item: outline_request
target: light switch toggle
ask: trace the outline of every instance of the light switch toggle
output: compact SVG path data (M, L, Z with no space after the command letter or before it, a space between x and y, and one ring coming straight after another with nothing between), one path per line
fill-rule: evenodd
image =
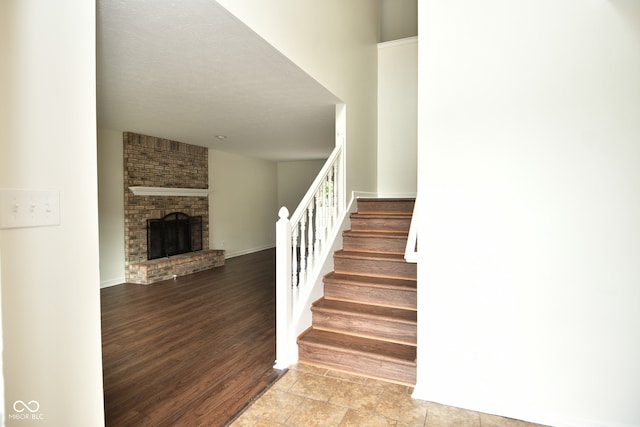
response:
M6 189L0 189L0 229L47 226L60 225L60 198L59 191L55 190Z

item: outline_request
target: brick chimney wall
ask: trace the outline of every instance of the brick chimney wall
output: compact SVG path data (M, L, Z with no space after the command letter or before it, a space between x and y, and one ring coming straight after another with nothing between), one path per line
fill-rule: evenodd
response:
M161 218L171 212L182 212L191 216L202 216L203 238L203 249L209 249L209 205L207 197L166 196L135 196L129 188L133 186L208 189L208 148L155 137L142 135L126 131L123 135L124 149L124 176L125 244L126 282L139 283L137 279L138 271L136 264L147 261L146 219Z

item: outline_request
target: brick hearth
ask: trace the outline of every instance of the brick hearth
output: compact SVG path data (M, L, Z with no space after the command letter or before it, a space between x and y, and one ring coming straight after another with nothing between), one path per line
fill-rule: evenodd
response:
M193 273L217 267L224 265L224 251L213 249L178 255L135 263L130 266L130 274L131 278L130 283L147 284L151 284L160 281L182 276Z

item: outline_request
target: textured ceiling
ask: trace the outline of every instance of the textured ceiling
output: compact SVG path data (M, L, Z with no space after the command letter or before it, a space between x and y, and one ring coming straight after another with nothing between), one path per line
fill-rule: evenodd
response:
M327 157L334 145L334 110L338 99L213 0L98 0L97 67L98 127L136 132L270 160L315 159ZM222 142L216 135L228 136Z

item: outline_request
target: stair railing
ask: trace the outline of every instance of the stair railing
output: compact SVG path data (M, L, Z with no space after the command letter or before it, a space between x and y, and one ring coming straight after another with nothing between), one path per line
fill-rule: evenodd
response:
M297 349L295 332L292 323L294 312L299 311L301 304L305 304L313 286L317 280L319 271L331 249L331 241L335 228L340 226L340 221L345 209L345 185L343 144L339 144L335 148L291 217L286 207L281 207L276 228L276 368L284 369L297 360Z

